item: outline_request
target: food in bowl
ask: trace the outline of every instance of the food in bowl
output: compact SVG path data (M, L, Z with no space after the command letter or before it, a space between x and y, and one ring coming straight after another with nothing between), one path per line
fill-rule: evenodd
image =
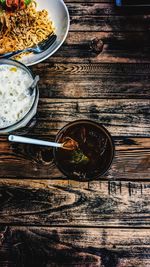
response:
M13 57L14 58L27 66L31 66L40 62L41 62L46 59L53 55L62 45L66 38L69 30L70 22L70 18L67 6L63 0L36 0L37 5L35 10L39 11L46 10L48 13L49 20L53 22L54 28L54 35L58 37L57 38L54 42L54 43L49 46L45 51L37 54L38 53L23 53L17 56ZM2 52L0 52L1 53L0 58L5 58L6 54L2 54ZM14 52L12 51L11 42L10 43L10 48L11 52L8 53ZM2 11L1 9L0 14L3 14L3 9ZM1 30L1 22L0 24L0 32Z
M87 120L78 120L80 121L75 121L67 125L61 129L56 138L56 142L60 143L64 143L68 138L75 141L76 147L75 145L75 149L70 149L54 148L54 156L56 164L61 171L70 178L82 181L97 179L106 172L109 168L112 162L114 154L114 147L111 135L108 132L102 125L93 121Z
M17 9L21 9L26 8L26 6L30 4L32 0L0 0L0 6L1 8L9 11L13 11Z
M32 94L28 91L28 87L29 88L33 82L33 76L30 71L30 70L26 68L23 64L16 62L12 60L0 60L0 132L8 132L15 129L19 128L24 127L35 114L37 106L38 98L38 91L35 87Z
M53 23L49 18L48 11L44 9L39 11L36 10L36 1L22 1L16 0L18 1L5 1L4 0L1 6L0 19L0 54L4 54L6 53L24 49L27 48L32 47L36 45L42 41L47 39L55 30Z
M0 6L1 8L6 10L10 11L14 12L13 11L18 9L22 9L26 8L26 6L30 4L32 0L0 0Z

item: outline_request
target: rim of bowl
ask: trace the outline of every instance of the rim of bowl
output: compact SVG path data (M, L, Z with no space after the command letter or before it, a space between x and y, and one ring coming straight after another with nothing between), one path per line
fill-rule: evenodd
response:
M38 60L35 60L35 62L28 63L27 61L26 66L32 66L41 62L45 60L54 54L62 45L66 39L69 31L70 25L70 17L68 9L66 5L63 0L60 0L60 1L62 4L66 12L67 18L67 25L65 34L62 40L58 46L51 52L47 55L46 55L42 58Z
M3 128L0 128L0 132L6 131L4 132L9 132L9 129L16 126L25 120L28 116L34 106L36 102L36 98L38 93L38 86L36 86L35 89L35 95L34 100L29 110L28 111L19 121L15 122L15 123ZM0 65L4 64L9 65L20 65L20 68L26 69L27 71L32 77L34 80L34 75L33 73L26 65L19 61L10 59L0 59Z
M115 153L115 147L114 143L113 138L110 133L102 124L98 122L93 120L84 119L80 119L72 122L70 122L61 128L58 132L55 139L55 142L57 142L60 134L66 129L64 128L68 128L73 125L79 123L89 123L94 125L97 126L103 130L103 131L107 136L109 138L112 150L111 151L111 158L108 167L104 169L104 171L90 178L86 177L85 179L81 178L82 179L78 178L70 176L69 178L69 173L66 172L60 167L56 157L56 148L53 148L53 151L54 161L59 170L66 176L71 180L76 180L82 182L90 181L95 180L99 180L102 176L106 174L111 167L112 164L114 159Z

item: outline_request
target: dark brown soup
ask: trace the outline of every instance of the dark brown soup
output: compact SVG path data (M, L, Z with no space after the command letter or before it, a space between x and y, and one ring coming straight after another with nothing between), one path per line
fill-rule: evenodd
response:
M92 179L93 178L97 178L106 172L110 166L114 155L114 148L111 136L105 128L99 124L95 122L86 120L79 120L81 121L76 121L67 125L62 129L61 129L56 138L57 142L61 143L65 142L68 137L76 141L78 144L75 149L71 150L67 150L60 148L54 149L54 155L56 163L59 169L66 175L71 178L83 181Z

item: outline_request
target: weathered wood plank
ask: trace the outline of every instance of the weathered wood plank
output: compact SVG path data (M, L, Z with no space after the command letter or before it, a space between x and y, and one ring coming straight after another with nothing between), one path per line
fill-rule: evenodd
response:
M143 76L147 77L149 76L150 68L150 63L117 63L103 63L85 64L75 63L77 64L69 63L65 64L61 63L55 63L45 62L45 61L30 67L33 71L38 72L36 71L41 72L43 81L44 82L43 76L45 71L48 76L48 73L51 80L55 73L55 78L60 75L65 77L65 75L80 75L81 77L87 74L88 75L99 75L100 77L103 75L109 75L112 77L120 76L124 76L129 78L131 76L136 76L138 79L138 76Z
M104 125L110 132L114 136L126 136L149 137L150 131L149 119L150 109L149 110L150 100L148 99L130 99L132 100L126 99L104 99L69 99L41 98L39 102L38 111L37 122L35 126L32 130L32 134L45 135L49 136L54 135L65 125L70 122L74 120L81 119L90 119L95 120L100 123Z
M97 32L86 32L88 31L80 32L69 32L67 39L63 45L53 56L46 60L46 62L53 62L55 63L61 62L65 63L67 62L98 63L106 62L110 63L112 62L116 63L123 62L127 63L129 62L133 63L150 62L150 57L149 53L150 45L149 35L145 32L138 32L140 33L132 32L102 32L102 28ZM90 47L91 45L91 41L96 38L97 38L104 43L103 50L100 54L96 54Z
M72 267L116 267L129 267L133 266L144 267L148 267L150 263L150 257L149 238L146 231L141 229L132 230L126 229L99 229L61 228L16 227L7 227L2 229L2 234L4 233L3 239L0 250L0 267L30 266L43 267L48 266L53 267L63 267L67 266Z
M49 99L45 98L40 100L38 112L39 118L35 128L34 129L36 133L40 134L44 134L51 135L52 133L56 134L56 130L60 129L67 123L74 120L81 119L93 119L98 121L106 126L113 136L123 135L126 136L131 136L131 135L148 137L150 132L149 123L149 115L150 111L149 107L150 103L150 100L138 100L134 99L130 100L120 100L83 99Z
M39 225L48 226L52 225L87 226L94 227L98 226L111 227L148 227L150 222L149 212L150 210L150 183L148 182L139 183L117 182L97 182L85 183L62 181L56 181L42 180L38 181L30 180L16 180L0 179L0 199L1 203L0 212L0 224L34 225Z
M150 64L132 64L128 63L124 64L109 64L105 63L93 64L76 64L70 63L66 64L56 63L45 63L45 62L32 67L33 72L40 75L41 79L39 83L40 93L41 97L68 98L91 98L91 96L97 98L145 98L150 97Z
M133 17L129 20L133 20L133 25L131 26L133 26L137 25L134 23L135 15L142 15L150 14L148 7L143 7L137 8L139 7L129 8L119 8L121 9L116 8L114 0L113 3L104 3L97 1L96 3L92 1L93 2L88 2L84 1L82 2L77 4L75 3L67 3L67 6L69 10L70 15L73 20L74 16L83 16L83 20L86 17L90 16L90 17L94 16L99 18L102 16L127 16L131 15ZM127 19L127 24L130 23ZM136 19L142 18L142 16L140 18L140 16ZM135 27L135 32L137 29L137 27ZM80 22L82 20L79 20L79 24Z
M84 3L82 2L89 3L95 3L93 2L100 3L111 3L111 4L115 2L112 0L85 0L87 1L83 0L64 0L65 3Z
M81 3L77 3L79 4L73 3L67 3L67 6L69 10L69 13L72 19L73 19L74 16L84 16L84 18L90 15L91 16L96 16L98 17L108 15L106 16L115 15L113 14L117 15L117 11L116 10L115 5L108 3L91 3L93 2L89 3L83 2ZM80 20L79 21L80 23ZM71 26L72 28L72 25Z
M145 13L138 14L141 9L138 9L136 15L136 11L134 8L134 13L129 14L129 10L125 11L117 11L114 5L100 3L76 4L70 4L68 3L67 5L71 14L71 25L70 30L73 31L128 31L137 32L144 31L148 31L149 29L149 11L147 15L145 15Z
M56 179L61 178L66 179L58 170L54 163L53 158L53 154L52 149L38 146L34 146L25 144L13 144L8 142L6 137L0 137L0 178L6 177L13 178L17 177L18 179L23 178L31 178L38 179L42 178L51 179ZM110 169L101 179L106 180L110 179L131 181L138 180L146 180L150 178L150 138L138 138L128 137L124 138L118 137L114 138L116 150L114 161ZM52 135L48 136L43 136L42 138L45 140L53 140L55 136ZM41 136L41 135L34 134L34 137L41 139Z

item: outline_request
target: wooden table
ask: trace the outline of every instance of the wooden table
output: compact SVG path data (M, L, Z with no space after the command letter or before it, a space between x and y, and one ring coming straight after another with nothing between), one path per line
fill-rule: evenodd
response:
M52 150L41 147L9 143L6 136L0 136L0 233L0 267L51 267L55 266L82 267L150 267L150 256L149 249L150 241L149 234L150 222L149 218L150 168L150 129L149 125L150 101L150 47L149 22L150 16L148 11L137 10L133 12L116 10L112 0L67 0L66 3L70 11L71 21L70 31L66 41L56 54L40 64L32 67L33 72L41 76L40 85L40 98L36 126L26 135L33 137L49 140L54 140L56 134L61 127L71 121L82 118L92 119L100 122L110 131L115 141L116 151L115 159L109 172L98 181L94 181L82 183L73 181L63 176L56 167L53 161Z

